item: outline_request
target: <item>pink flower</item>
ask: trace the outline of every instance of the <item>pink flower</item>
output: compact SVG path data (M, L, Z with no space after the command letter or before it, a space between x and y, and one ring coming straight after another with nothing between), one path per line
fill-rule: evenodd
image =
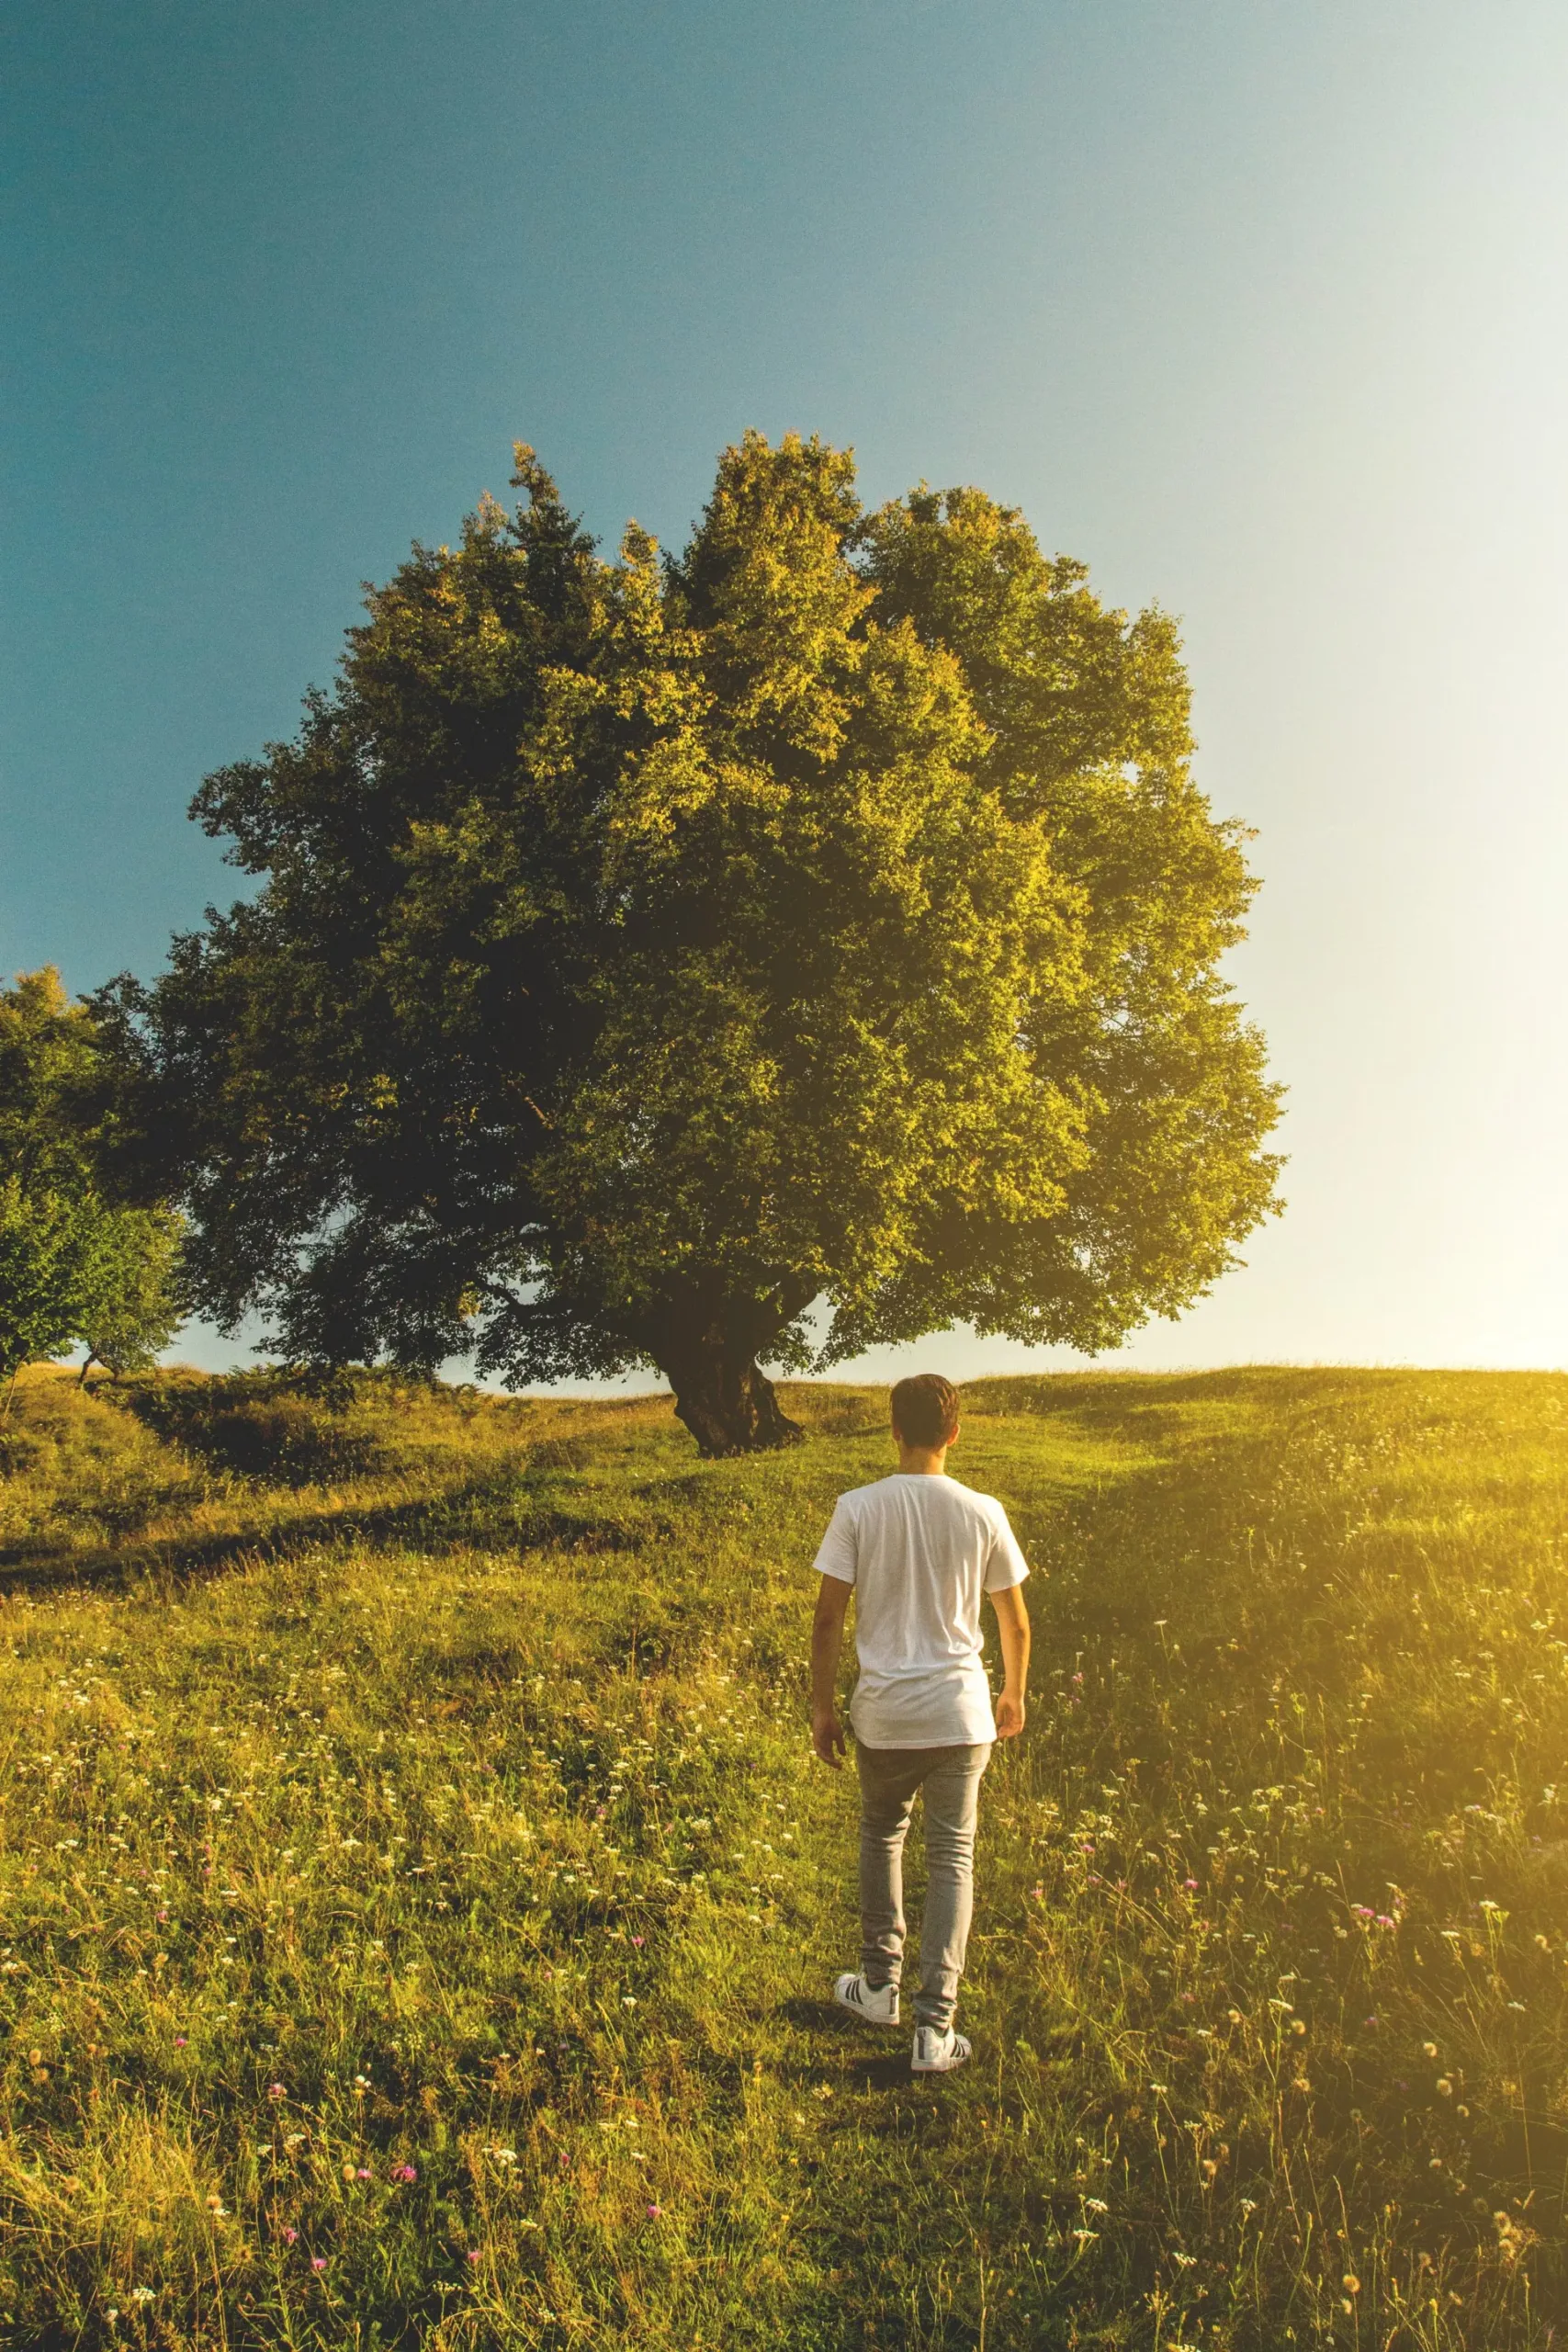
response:
M187 2047L187 2038L182 2035L175 2035L175 2047Z
M644 1938L640 1935L634 1935L631 1939L635 1948L641 1948L644 1943Z
M662 2210L657 2203L650 2203L646 2207L646 2211L649 2218L653 2219L660 2218Z
M284 2098L287 2095L285 2086L278 2082L268 2085L267 2095L270 2099L276 2100Z
M476 2249L470 2249L468 2254L467 2259L470 2265L478 2265L481 2258L480 2251Z
M311 2257L311 2269L318 2274L324 2271L327 2267L326 2257L317 2256Z
M1196 1891L1199 1883L1195 1878L1188 1877L1183 1882L1184 1888L1189 1891Z
M393 2167L390 2177L395 2181L412 2182L417 2178L417 2172L414 2165L406 2163Z
M361 2180L368 2180L373 2177L369 2168L360 2167L356 2169L355 2177Z
M281 2234L285 2242L291 2245L297 2242L299 2234L298 2229L291 2225L284 2225L281 2231Z
M156 1920L161 1923L166 1921L169 1916L167 1909L160 1909L155 1915Z

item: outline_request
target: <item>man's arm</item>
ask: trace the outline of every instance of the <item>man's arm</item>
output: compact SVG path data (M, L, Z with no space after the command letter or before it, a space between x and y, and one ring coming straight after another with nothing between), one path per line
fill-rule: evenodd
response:
M822 1575L812 1626L812 1674L811 1732L814 1749L820 1760L836 1770L840 1768L846 1742L834 1705L839 1661L844 1624L852 1587L839 1577Z
M1014 1585L994 1591L989 1596L996 1614L1004 1666L1004 1688L995 1706L998 1739L1016 1737L1024 1726L1026 1713L1025 1696L1031 1647L1031 1625L1021 1586Z

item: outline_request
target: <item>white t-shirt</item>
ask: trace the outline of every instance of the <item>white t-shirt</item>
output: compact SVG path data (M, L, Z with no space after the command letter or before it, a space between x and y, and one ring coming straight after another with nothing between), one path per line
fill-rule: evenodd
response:
M1030 1573L1001 1504L944 1475L898 1473L840 1497L815 1563L817 1570L855 1587L859 1677L850 1713L856 1737L867 1747L898 1748L992 1742L997 1735L989 1686L982 1657L981 1595L1020 1584Z

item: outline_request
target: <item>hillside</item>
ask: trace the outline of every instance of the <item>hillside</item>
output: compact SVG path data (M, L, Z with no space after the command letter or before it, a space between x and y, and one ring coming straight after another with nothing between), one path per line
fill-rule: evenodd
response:
M827 2006L833 1970L852 1961L853 1792L808 1756L803 1663L815 1543L835 1493L887 1465L882 1393L808 1385L785 1393L813 1439L795 1453L703 1464L660 1400L563 1405L362 1381L314 1396L273 1380L172 1376L82 1394L65 1374L26 1375L2 1437L0 1599L0 2343L209 2346L976 2347L1544 2347L1568 2321L1562 2230L1568 2146L1565 1480L1568 1380L1554 1376L1254 1369L1200 1376L998 1379L970 1390L954 1473L1003 1497L1030 1554L1037 1668L1030 1729L987 1780L965 2023L977 2063L952 2081L912 2082L904 2037L883 2042Z

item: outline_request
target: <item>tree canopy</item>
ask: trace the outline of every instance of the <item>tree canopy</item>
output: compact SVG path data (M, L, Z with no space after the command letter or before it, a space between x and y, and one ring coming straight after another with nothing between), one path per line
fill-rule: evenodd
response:
M335 688L309 695L299 736L209 777L194 810L260 888L175 944L168 970L149 989L123 979L98 1001L128 1071L120 1150L148 1188L177 1187L193 1220L191 1266L202 1302L227 1327L259 1306L291 1355L429 1366L461 1350L513 1383L657 1365L705 1452L776 1442L791 1433L760 1367L819 1365L965 1319L985 1332L1104 1350L1152 1314L1176 1315L1215 1280L1272 1200L1277 1090L1219 968L1252 893L1238 826L1216 820L1191 778L1188 688L1171 621L1104 609L1077 562L1043 557L1021 514L967 488L862 508L851 458L818 442L748 435L722 456L710 503L678 559L630 525L615 561L603 560L530 449L517 448L513 513L486 496L454 548L416 548L351 631Z

